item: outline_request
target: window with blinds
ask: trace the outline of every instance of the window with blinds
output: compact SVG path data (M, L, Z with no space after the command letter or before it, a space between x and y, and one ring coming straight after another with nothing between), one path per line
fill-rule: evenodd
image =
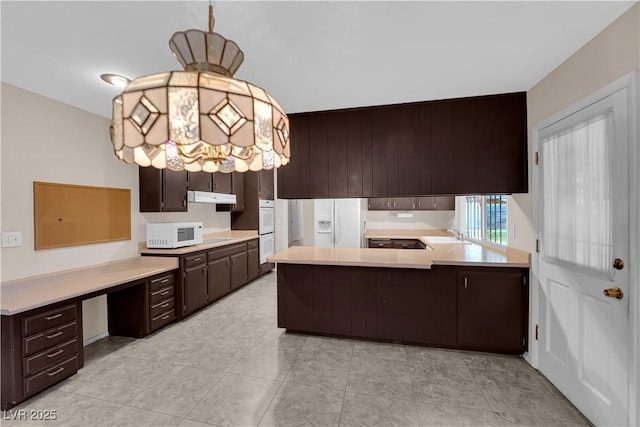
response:
M507 196L503 195L476 195L474 196L466 196L465 201L466 233L467 237L479 240L485 240L502 245L507 245Z

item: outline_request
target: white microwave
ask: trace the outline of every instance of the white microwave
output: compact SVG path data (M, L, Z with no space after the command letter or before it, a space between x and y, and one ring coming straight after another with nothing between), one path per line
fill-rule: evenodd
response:
M148 223L146 229L146 244L147 248L175 248L199 244L203 242L203 222L185 222L183 223Z

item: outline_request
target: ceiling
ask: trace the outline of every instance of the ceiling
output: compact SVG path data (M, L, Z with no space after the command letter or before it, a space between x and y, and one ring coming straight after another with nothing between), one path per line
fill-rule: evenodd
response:
M235 76L267 89L288 113L426 100L528 90L636 2L632 1L533 1L473 2L383 1L330 2L292 1L277 2L217 1L213 2L216 21L215 31L237 42L245 54L245 61ZM1 21L1 77L2 81L106 117L111 116L111 99L120 91L102 82L98 76L106 71L132 77L181 68L168 49L168 40L174 32L194 28L207 30L207 1L172 1L2 1L0 5Z

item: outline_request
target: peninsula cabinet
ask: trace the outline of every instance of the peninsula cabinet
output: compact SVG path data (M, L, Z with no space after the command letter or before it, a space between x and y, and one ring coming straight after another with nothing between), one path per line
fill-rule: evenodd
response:
M139 192L140 212L187 212L187 206L188 171L183 171L177 172L165 169L158 169L151 167L139 167Z
M510 354L522 354L526 349L526 341L528 309L526 276L528 270L523 268L434 266L430 269L414 269L288 264L279 263L277 268L278 304L278 326L289 330L347 337L363 338L441 347L476 350Z
M328 198L421 196L524 193L528 191L526 93L514 93L319 112L290 114L292 143L291 163L277 170L279 198Z

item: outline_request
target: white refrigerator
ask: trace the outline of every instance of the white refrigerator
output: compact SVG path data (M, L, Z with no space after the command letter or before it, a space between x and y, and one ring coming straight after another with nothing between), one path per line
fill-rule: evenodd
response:
M314 246L321 247L351 247L358 248L362 246L364 226L361 215L362 203L361 199L314 199Z

